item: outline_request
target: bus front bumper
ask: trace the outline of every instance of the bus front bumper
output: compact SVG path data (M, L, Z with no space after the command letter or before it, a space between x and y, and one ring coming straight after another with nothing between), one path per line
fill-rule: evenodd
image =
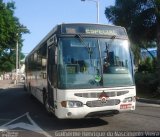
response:
M57 109L55 115L56 113L56 116L60 119L79 119L83 118L98 117L96 118L103 117L112 116L118 114L120 112L130 111L135 110L135 102L133 102L128 105L129 104L121 104L114 106L97 107L92 108L85 105L83 107L75 108L64 108L59 106L59 109ZM127 107L128 106L130 107Z

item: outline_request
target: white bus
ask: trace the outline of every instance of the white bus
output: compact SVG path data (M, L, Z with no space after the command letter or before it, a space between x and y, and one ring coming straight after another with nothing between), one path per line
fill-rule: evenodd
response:
M135 99L136 93L134 80L133 63L128 37L126 31L123 27L116 26L95 24L72 23L70 24L64 24L58 25L52 30L48 34L31 52L26 58L25 62L26 68L26 87L30 93L34 96L42 103L43 103L46 109L50 113L54 113L59 119L75 119L93 117L99 117L117 114L120 112L126 111L135 110Z

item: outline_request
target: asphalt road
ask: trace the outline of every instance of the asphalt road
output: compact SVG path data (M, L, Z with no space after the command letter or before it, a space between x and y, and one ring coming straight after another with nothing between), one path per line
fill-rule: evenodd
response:
M48 116L42 104L38 102L35 98L29 96L27 92L23 91L23 87L15 87L0 91L0 137L31 137L29 136L38 137L50 137L55 136L60 137L64 137L68 136L69 137L74 136L79 137L81 136L86 137L91 136L95 137L108 136L160 136L160 105L141 103L137 102L136 111L132 112L122 113L112 117L98 118L91 119L69 120L60 120L53 116Z

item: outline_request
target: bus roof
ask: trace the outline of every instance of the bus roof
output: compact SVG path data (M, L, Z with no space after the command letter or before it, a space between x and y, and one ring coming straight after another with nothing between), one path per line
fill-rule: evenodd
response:
M99 24L80 23L69 23L67 24L60 24L53 28L39 43L28 55L28 56L33 53L36 49L40 47L47 42L47 40L55 34L68 35L73 35L77 34L88 35L105 36L110 36L119 37L128 38L127 33L124 27L111 25Z

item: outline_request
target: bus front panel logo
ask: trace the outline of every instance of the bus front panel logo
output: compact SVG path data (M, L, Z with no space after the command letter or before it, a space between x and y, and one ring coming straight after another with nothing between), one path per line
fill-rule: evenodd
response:
M106 100L110 98L109 97L104 91L100 94L99 99L100 99L102 103L106 103L108 101Z

